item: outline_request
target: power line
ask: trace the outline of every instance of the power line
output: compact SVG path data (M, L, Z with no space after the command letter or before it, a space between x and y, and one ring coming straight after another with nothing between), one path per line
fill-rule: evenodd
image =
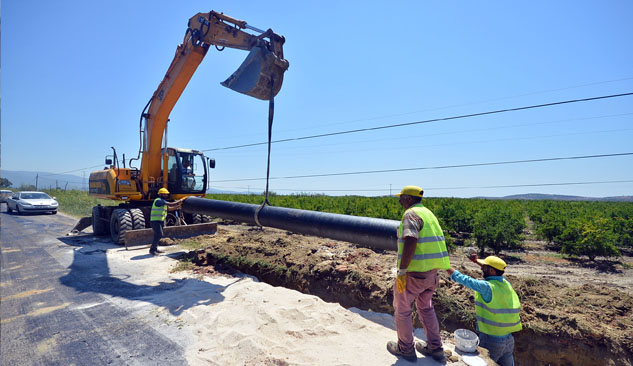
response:
M43 175L40 175L40 177L52 176L57 175L61 175L70 173L84 170L89 169L91 169L103 166L103 164L99 164L101 165L96 165L94 166L76 169L64 172L58 173L51 173Z
M548 121L527 123L508 125L493 127L479 128L464 130L443 132L431 133L427 133L419 136L409 135L408 138L422 137L426 137L461 134L485 131L490 131L542 125L562 123L576 121L582 121L606 118L628 116L633 115L633 112L626 113L594 116L578 118L573 118ZM574 133L516 138L508 138L484 141L487 142L504 141L521 140L533 138L550 137L555 137L593 133L627 131L632 129L616 129L612 130L606 130ZM329 143L316 145L320 148L330 146L338 146L342 145L349 146L353 144L362 144L366 143L388 141L400 139L402 137L391 137L389 138L381 138L366 140L347 142ZM464 143L459 143L435 145L424 145L427 146L449 146ZM314 147L314 145L305 147L301 146L294 149L306 150L307 148ZM333 151L326 151L330 154L338 154L345 151ZM354 149L353 152L368 151L363 150ZM321 150L319 154L325 154ZM304 154L313 154L312 152ZM410 147L405 148L410 150ZM475 143L471 141L470 144ZM368 150L373 151L374 149Z
M426 120L371 127L351 130L341 131L329 133L276 140L270 143L277 143L295 141L333 136L363 132L394 128L428 123L461 119L511 112L569 104L621 97L633 95L633 91L628 93L624 93L585 98L561 101L542 104L503 109L455 116L430 119ZM201 150L204 151L214 151L234 149L269 144L266 142L255 143Z
M275 177L271 177L268 179L286 179L309 178L320 177L339 176L354 175L399 172L421 170L447 169L468 167L489 166L515 164L553 161L571 160L597 158L624 156L628 156L633 155L633 152L604 154L564 157L559 157L521 160L464 164L424 167L405 168L365 171L347 172L305 175L295 176ZM247 181L262 180L267 178L245 178L243 179L217 180L214 182L224 182Z
M583 185L602 184L627 183L633 183L633 180L612 180L610 181L597 181L575 182L542 183L505 185L481 186L446 187L425 187L424 190L442 190L465 189L478 189L501 188L511 188L532 187L555 186ZM309 189L277 188L272 191L290 191L299 192L303 191L316 192L378 192L387 191L389 188L375 189L365 189L361 188L355 189ZM245 187L219 187L217 186L213 188L236 189L248 189ZM249 189L256 190L264 190L259 188L249 187Z
M347 121L322 124L319 127L331 125L336 125L353 123L365 121L378 120L388 118L399 117L419 113L450 109L485 103L518 98L522 97L554 92L603 84L625 81L633 79L633 77L626 77L622 78L595 82L554 89L542 90L520 94L496 98L460 104L451 105L415 111L386 115L375 117L358 119ZM287 129L283 131L292 131L298 129Z

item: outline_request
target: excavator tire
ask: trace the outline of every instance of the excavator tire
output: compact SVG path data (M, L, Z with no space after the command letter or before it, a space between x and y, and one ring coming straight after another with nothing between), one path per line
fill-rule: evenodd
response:
M212 222L213 218L213 217L206 215L200 215L201 217L201 222L204 223L208 223Z
M136 208L132 208L129 210L131 217L133 230L145 229L146 227L145 217L141 209Z
M189 224L194 224L207 223L212 222L212 217L207 215L201 214L192 214L184 216L186 217L186 222Z
M133 229L132 216L129 210L125 209L115 209L112 213L110 221L110 232L112 241L118 244L124 244L124 234L125 232Z
M99 236L108 234L108 227L106 221L102 220L100 214L99 210L100 211L98 206L96 206L92 208L92 224L93 234Z
M191 224L197 224L202 223L202 219L200 214L192 214L191 217Z

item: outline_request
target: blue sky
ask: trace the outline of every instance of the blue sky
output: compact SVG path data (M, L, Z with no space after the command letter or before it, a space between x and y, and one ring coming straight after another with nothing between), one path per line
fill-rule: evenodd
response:
M186 30L187 20L198 12L219 11L262 29L272 28L286 37L285 56L291 64L275 103L274 140L405 123L562 101L633 92L632 1L441 2L437 1L368 2L332 1L307 2L203 1L6 1L2 3L1 107L2 169L74 174L80 177L100 167L111 146L128 158L136 156L139 146L138 126L141 111L163 77ZM404 185L415 184L425 188L427 196L475 197L531 193L570 194L588 196L633 195L633 155L626 156L540 162L299 178L295 176L461 165L633 152L633 95L586 102L281 143L272 144L270 189L279 193L308 192L372 195L395 193ZM229 49L209 52L170 116L168 142L170 146L198 149L215 158L218 166L212 172L212 187L226 190L258 192L264 189L266 172L266 146L213 151L217 148L267 141L267 103L219 86L240 64L248 52ZM622 183L548 185L544 184L603 182L630 181Z

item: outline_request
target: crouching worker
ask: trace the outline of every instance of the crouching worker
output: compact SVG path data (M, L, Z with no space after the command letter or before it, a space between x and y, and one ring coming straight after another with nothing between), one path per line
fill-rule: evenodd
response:
M168 211L175 211L181 207L182 200L178 200L174 202L169 202L165 201L169 198L169 191L165 188L160 188L158 192L159 197L155 199L152 205L150 216L150 222L154 235L152 244L149 251L150 255L156 255L159 253L163 253L163 251L158 250L158 244L163 235L164 222Z
M501 366L514 366L513 356L514 340L512 333L522 330L520 318L520 302L518 296L511 285L503 276L506 264L503 260L495 256L489 256L484 260L478 259L477 254L471 253L468 259L480 265L485 280L477 280L451 268L447 270L451 279L475 291L475 305L477 325L481 347L488 349L490 358Z
M438 285L438 269L450 269L450 263L443 232L434 214L427 208L422 205L423 190L416 186L405 186L399 195L399 202L405 211L398 232L398 271L394 287L394 302L395 318L398 341L388 342L387 349L390 353L410 361L417 361L416 350L426 356L430 356L434 359L440 361L445 358L438 322L432 302L432 297ZM412 311L412 305L415 301L418 316L424 326L427 342L414 342Z

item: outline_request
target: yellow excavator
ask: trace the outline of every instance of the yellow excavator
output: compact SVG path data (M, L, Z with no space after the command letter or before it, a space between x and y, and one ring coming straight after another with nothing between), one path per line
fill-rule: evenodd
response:
M235 73L221 84L235 91L263 100L271 100L279 91L283 82L283 75L290 65L283 55L284 37L277 34L270 29L264 31L251 26L245 22L211 10L207 13L198 13L189 20L183 43L179 45L165 76L141 113L140 124L140 145L138 157L126 160L124 154L120 161L114 146L112 155L106 156L106 166L103 170L92 172L89 179L89 195L94 197L122 201L118 206L96 206L92 208L92 216L81 220L74 229L80 231L91 224L95 235L110 235L114 242L125 244L125 233L148 228L151 206L160 188L168 188L172 200L191 196L204 197L207 187L208 168L215 168L215 161L205 157L201 151L179 148L167 147L167 127L170 113L199 65L212 45L220 52L226 47L250 51L247 57ZM197 214L176 215L167 218L166 226L201 223L209 221L209 217ZM133 162L140 159L140 168L133 167ZM188 230L192 235L196 230Z

